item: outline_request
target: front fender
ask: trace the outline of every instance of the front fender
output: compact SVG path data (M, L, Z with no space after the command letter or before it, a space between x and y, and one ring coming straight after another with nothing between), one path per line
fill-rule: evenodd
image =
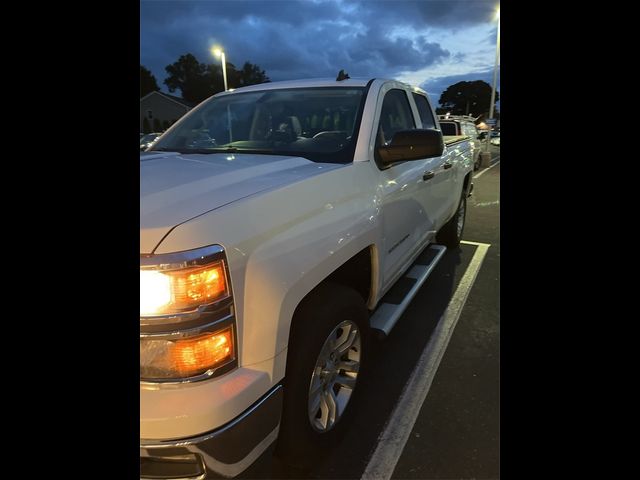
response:
M230 204L178 226L158 247L157 253L185 250L215 243L222 245L226 250L235 302L239 343L238 350L240 366L248 366L279 356L272 373L274 382L284 377L286 355L280 355L287 347L292 316L298 304L314 287L361 250L377 242L380 237L378 211L376 207L376 182L369 164L363 163L350 164L304 180Z

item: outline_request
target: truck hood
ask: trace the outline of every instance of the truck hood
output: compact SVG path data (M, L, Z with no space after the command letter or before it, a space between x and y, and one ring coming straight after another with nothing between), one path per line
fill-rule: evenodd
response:
M300 157L247 154L182 154L167 152L147 152L140 155L140 253L151 253L172 228L197 216L252 195L345 166L340 164L315 163Z

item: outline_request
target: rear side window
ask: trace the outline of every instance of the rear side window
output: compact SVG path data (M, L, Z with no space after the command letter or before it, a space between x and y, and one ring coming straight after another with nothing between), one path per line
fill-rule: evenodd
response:
M422 122L422 128L427 129L427 128L434 129L435 127L435 122L432 114L431 109L427 100L424 96L416 93L412 93L415 102Z
M441 122L440 125L442 132L443 136L454 136L458 135L455 123L449 122Z

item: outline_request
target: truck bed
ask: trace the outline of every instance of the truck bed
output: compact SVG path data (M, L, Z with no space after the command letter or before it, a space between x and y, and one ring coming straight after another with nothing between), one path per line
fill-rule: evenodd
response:
M444 144L448 146L452 144L471 138L465 135L458 135L456 136L443 136L443 138Z

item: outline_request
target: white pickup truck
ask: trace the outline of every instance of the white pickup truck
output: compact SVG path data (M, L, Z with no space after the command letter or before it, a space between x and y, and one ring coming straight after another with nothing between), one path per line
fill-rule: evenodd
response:
M140 156L140 449L142 478L203 478L207 475L231 477L239 474L276 441L276 453L289 462L304 462L305 453L339 438L357 406L358 384L366 371L371 333L388 334L447 247L457 247L464 229L466 198L471 194L473 161L468 136L443 137L425 91L393 80L345 79L266 83L217 94L188 113Z

